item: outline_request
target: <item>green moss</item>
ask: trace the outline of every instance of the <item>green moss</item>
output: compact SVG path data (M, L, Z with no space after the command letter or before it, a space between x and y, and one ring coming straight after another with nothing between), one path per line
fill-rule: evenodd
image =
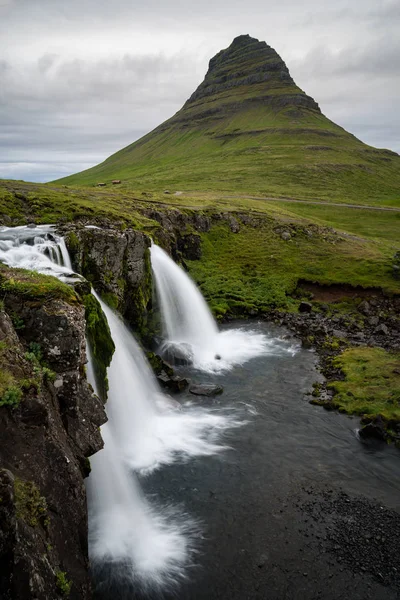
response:
M160 356L152 352L147 352L147 359L154 373L158 375L164 370L169 376L173 376L174 372L172 368L163 361Z
M119 309L119 300L117 296L111 292L107 292L103 291L101 293L101 297L104 302L111 308L115 310Z
M107 368L111 361L115 348L107 321L99 303L95 297L91 294L87 294L83 299L85 308L86 330L93 357L94 369L99 389L100 394L105 401L108 388L107 373Z
M18 406L22 398L22 390L16 385L12 385L6 389L0 398L0 406L9 406L14 408Z
M16 508L16 514L18 518L24 520L29 526L36 527L41 522L44 524L47 512L47 506L46 499L40 495L40 492L36 485L31 481L25 481L15 477L14 489Z
M72 583L67 577L67 573L62 571L57 571L56 574L56 585L59 591L63 596L68 597L70 593L72 587Z
M335 406L350 414L374 416L381 415L386 421L400 422L400 353L391 353L379 348L360 347L347 349L333 360L333 365L344 373L345 377L344 381L335 381L329 385L335 390L334 402Z
M48 300L56 298L64 300L70 303L77 302L76 294L71 287L52 276L42 275L32 271L21 269L12 269L0 264L0 292L3 296L8 293L22 296L25 299L33 300L38 299L43 299ZM19 319L14 325L18 328L24 327L23 321Z

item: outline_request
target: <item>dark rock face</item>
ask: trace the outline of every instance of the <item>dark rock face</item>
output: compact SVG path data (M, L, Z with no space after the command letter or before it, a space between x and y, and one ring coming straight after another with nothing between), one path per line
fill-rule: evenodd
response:
M141 232L130 229L122 231L112 227L104 227L100 229L81 228L68 231L66 237L66 242L71 255L75 269L90 281L106 302L121 313L140 335L144 332L147 322L147 313L151 303L152 291L152 282L149 249L151 243L149 238Z
M106 420L103 405L93 393L86 380L84 373L86 358L84 308L77 304L71 305L61 300L39 300L30 302L8 294L5 299L5 311L0 312L1 371L6 373L12 383L11 389L19 389L19 400L13 405L0 403L0 597L5 600L24 599L53 600L64 597L60 582L64 577L68 588L71 583L69 599L82 600L92 597L88 573L87 515L84 479L90 469L87 457L101 449L102 441L99 428ZM9 314L24 326L15 330Z

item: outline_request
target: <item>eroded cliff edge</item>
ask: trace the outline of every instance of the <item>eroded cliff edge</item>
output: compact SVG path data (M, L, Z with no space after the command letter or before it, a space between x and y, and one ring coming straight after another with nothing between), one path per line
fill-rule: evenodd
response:
M0 435L0 597L5 600L28 598L51 600L68 596L72 600L91 598L91 588L88 570L87 513L84 480L90 469L88 457L102 448L100 427L106 420L103 404L94 394L86 379L85 308L72 289L51 277L38 276L26 271L1 268L0 285L3 298L0 313Z

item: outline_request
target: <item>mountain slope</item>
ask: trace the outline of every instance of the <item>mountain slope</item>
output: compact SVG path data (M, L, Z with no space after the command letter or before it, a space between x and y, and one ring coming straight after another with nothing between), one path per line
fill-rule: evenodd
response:
M400 204L400 156L388 150L379 150L369 147L325 117L314 100L297 87L281 57L264 42L244 35L235 38L230 46L211 59L205 79L181 109L171 118L141 139L113 155L96 167L58 181L66 184L91 185L116 178L137 189L161 189L167 187L183 190L226 191L274 196L285 195L300 198L317 198L370 203L375 202L392 205Z

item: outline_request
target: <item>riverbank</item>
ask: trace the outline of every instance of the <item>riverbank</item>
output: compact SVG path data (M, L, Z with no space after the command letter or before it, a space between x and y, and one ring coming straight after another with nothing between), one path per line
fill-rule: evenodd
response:
M362 417L361 436L380 440L400 446L400 321L399 317L400 297L386 297L377 292L367 298L357 297L357 290L352 291L353 297L349 297L349 290L343 290L343 296L336 290L339 300L331 293L331 302L327 303L329 288L314 286L316 301L300 301L299 312L284 313L277 311L267 316L279 324L287 327L302 340L303 346L315 349L320 359L320 368L326 382L315 383L310 402L328 409Z

